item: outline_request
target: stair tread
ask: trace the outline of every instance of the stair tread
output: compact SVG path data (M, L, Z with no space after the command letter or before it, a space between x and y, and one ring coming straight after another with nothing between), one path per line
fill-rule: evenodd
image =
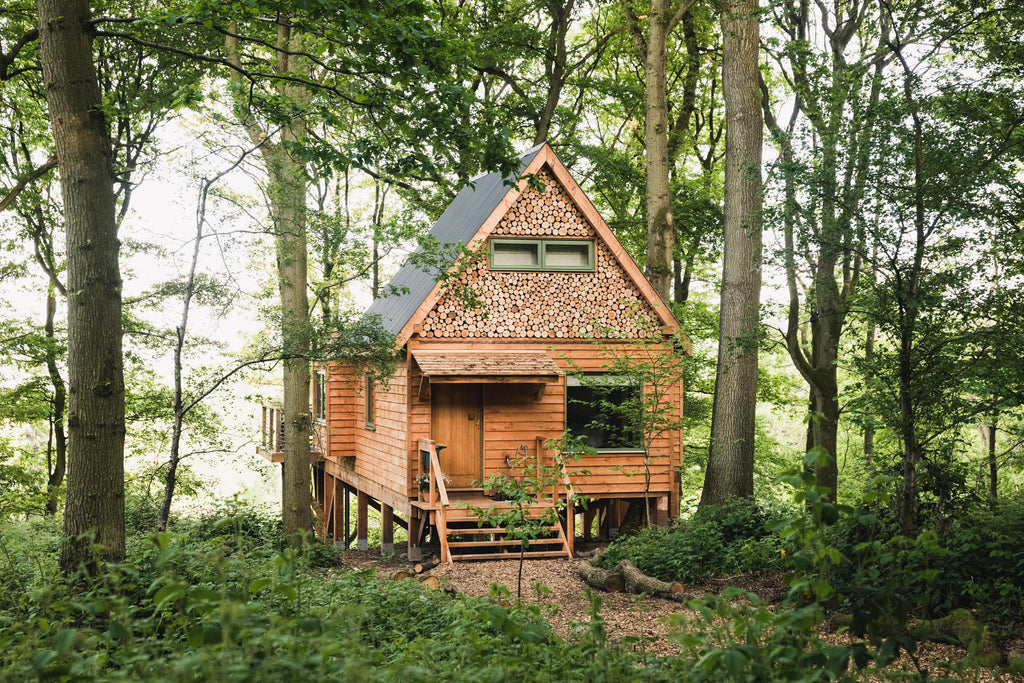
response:
M471 560L500 559L517 559L519 555L518 551L508 553L490 553L468 554L452 554L450 558L454 561ZM564 557L569 557L569 553L565 550L553 551L528 551L524 553L524 557L529 558Z
M494 534L507 534L508 530L502 527L477 527L460 529L458 528L452 528L449 524L447 531L449 536L456 535L471 535ZM555 533L559 532L559 526L554 526L540 528L542 532Z
M518 547L522 543L518 540L507 539L507 540L473 541L448 541L449 548L481 547L500 546ZM553 544L564 545L560 538L550 538L548 539L534 539L530 541L530 547L537 545L551 545Z

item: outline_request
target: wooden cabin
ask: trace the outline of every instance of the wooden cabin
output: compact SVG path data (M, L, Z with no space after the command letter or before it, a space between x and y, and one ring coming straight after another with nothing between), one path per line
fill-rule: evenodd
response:
M567 463L538 506L562 504L563 513L546 538L529 543L533 556L570 556L579 519L588 538L594 526L604 535L616 533L631 502L645 501L644 451L622 436L614 419L594 413L580 397L593 388L579 378L605 373L614 354L629 354L641 338L656 348L669 348L678 323L551 148L545 143L523 154L517 182L508 183L497 173L481 176L463 188L430 232L440 243L468 248L444 278L408 263L397 272L389 289L402 293L378 299L368 309L395 338L399 366L385 383L360 368L316 367L312 390L314 482L322 532L341 541L348 532L350 494L355 494L358 546L366 548L368 506L381 511L383 547L392 547L394 523L407 528L409 559L419 559L428 538L444 561L516 556L521 545L497 526L481 522L477 509L499 510L508 505L481 487L488 475L502 471L516 477L515 463L532 456L552 467L558 462L549 445L568 428L584 436L595 451ZM682 443L681 430L659 434L651 450L649 499L654 519L663 524L677 514ZM273 459L279 416L264 416L264 453ZM676 384L667 395L673 411L681 416L682 387ZM585 510L570 497L573 493L589 500Z

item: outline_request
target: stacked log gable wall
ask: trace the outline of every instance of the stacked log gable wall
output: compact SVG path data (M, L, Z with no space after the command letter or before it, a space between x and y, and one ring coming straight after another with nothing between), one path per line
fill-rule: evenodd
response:
M492 231L491 236L548 239L572 238L594 240L595 271L589 272L490 271L485 253L459 276L424 319L420 336L428 338L535 339L638 338L648 331L637 321L641 314L657 321L657 316L608 247L599 238L594 228L546 167L537 175L545 188L543 192L528 186ZM482 305L475 305L466 301L475 297ZM475 245L486 252L487 243Z

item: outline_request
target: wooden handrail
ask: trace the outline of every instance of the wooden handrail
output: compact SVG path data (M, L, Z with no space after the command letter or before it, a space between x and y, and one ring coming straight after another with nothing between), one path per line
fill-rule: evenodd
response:
M419 449L429 453L429 501L431 509L436 509L436 523L441 549L441 562L446 563L451 563L451 555L447 535L447 510L450 503L437 451L435 442L428 439L419 439ZM439 501L440 505L435 508L435 501Z
M445 484L444 479L435 445L431 441L430 456L430 475L432 484L432 488L436 485L441 504L444 506L449 506L449 499Z
M441 505L437 512L438 533L441 547L441 560L445 563L451 563L451 555L448 543L447 520L447 509L449 505L449 500L435 444L431 441L430 456L430 475L432 489L431 493L433 498L433 487L436 485Z
M552 506L557 506L560 495L559 485L564 488L565 496L565 513L566 519L564 533L564 538L571 559L574 552L574 527L575 523L572 496L572 483L563 461L557 457L554 450L550 450L551 455L552 467L557 466L561 473L561 482L552 481ZM545 437L537 435L535 440L538 458L545 441Z

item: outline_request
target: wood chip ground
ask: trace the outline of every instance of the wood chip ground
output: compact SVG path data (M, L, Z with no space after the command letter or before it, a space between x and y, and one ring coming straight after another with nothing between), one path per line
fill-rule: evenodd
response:
M525 560L523 568L522 602L541 605L554 629L563 637L572 637L574 626L589 621L590 600L587 591L594 592L577 576L576 559ZM630 643L633 649L660 656L675 654L679 650L668 637L672 630L669 622L673 614L690 614L685 605L658 598L620 593L602 593L600 614L605 621L607 632L613 641ZM443 588L462 594L481 597L492 596L492 585L504 586L515 599L519 566L517 559L496 561L464 562L437 566L419 576L437 576ZM786 589L780 577L753 577L745 576L720 579L704 585L686 587L688 592L715 592L728 585L735 585L757 594L768 603L776 603L785 596ZM395 556L383 557L377 553L348 551L343 556L344 565L365 568L375 568L384 576L391 577L398 571L410 569L409 565ZM966 656L966 652L950 644L921 643L918 659L929 668L932 676L951 676L942 668L942 662L957 660ZM1024 677L999 676L985 669L971 672L965 680L977 681L1024 682ZM911 662L905 656L895 665L907 671L913 670ZM866 675L861 680L883 681L891 678ZM834 642L844 642L841 636L826 634L826 638ZM545 586L547 591L536 590L537 585Z

